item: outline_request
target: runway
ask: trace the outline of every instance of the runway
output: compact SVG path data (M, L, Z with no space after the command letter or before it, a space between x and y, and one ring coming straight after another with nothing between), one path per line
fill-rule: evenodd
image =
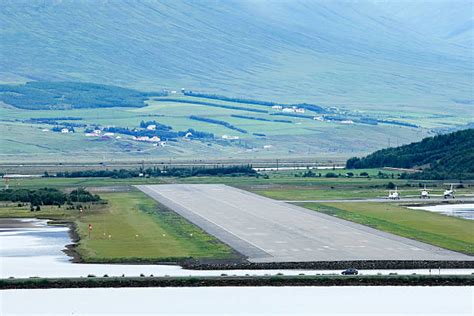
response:
M294 205L277 201L248 192L224 185L214 184L168 184L164 185L140 185L136 187L142 191L232 247L247 257L252 262L293 262L316 261L373 260L474 260L474 257L458 253L394 235L313 211Z
M454 199L450 198L446 199L442 198L432 198L428 199L412 198L402 198L400 199L377 198L359 199L338 199L300 200L279 200L279 202L288 203L363 203L367 202L384 203L389 203L412 202L429 202L433 203L450 202L461 203L474 202L474 197L457 197Z

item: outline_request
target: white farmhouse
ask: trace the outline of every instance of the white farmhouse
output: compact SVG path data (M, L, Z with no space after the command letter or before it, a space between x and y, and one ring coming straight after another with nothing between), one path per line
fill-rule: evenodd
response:
M85 136L88 137L97 137L101 135L94 133L93 133L85 133Z
M154 136L148 139L150 140L147 141L152 142L159 142L161 141L160 137L156 136Z

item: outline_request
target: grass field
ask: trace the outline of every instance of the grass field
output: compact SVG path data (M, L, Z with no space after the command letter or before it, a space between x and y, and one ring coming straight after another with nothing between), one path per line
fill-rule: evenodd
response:
M305 203L301 206L317 211L368 226L381 230L441 247L469 254L474 256L474 222L469 220L446 216L430 212L415 210L411 210L399 205L383 203L326 203L322 204L312 203Z
M269 177L225 176L219 177L205 176L181 178L166 177L148 178L128 178L124 179L102 178L12 178L9 183L11 188L30 188L53 187L57 188L88 187L110 187L119 186L121 190L128 186L142 184L179 183L197 184L202 183L219 183L233 186L254 192L275 199L288 200L328 199L367 198L384 197L388 195L387 183L392 182L396 185L403 195L419 195L420 182L426 184L428 188L434 189L433 193L440 193L445 187L442 181L429 181L407 180L393 179L389 176L395 172L379 169L359 169L354 172L358 174L365 172L371 177L358 177L348 178L344 176L349 170L342 169L334 170L313 170L316 174L321 173L323 177L300 177L306 170L278 171L262 172ZM457 194L472 193L472 188L457 189ZM329 172L340 174L339 178L328 178L324 175ZM386 174L389 178L377 178L379 172Z
M96 207L93 211L79 219L77 212L44 206L41 212L32 213L26 208L0 208L0 216L56 218L76 221L81 240L77 249L83 259L89 262L155 260L192 257L197 258L227 258L233 255L231 250L177 215L162 208L142 193L137 191L130 185L137 184L181 183L222 183L276 199L289 200L369 198L388 195L387 183L393 182L400 188L402 195L419 194L419 181L378 178L379 169L356 170L369 173L370 178L358 177L353 178L299 177L304 171L265 172L269 177L205 177L173 178L169 177L117 179L109 178L43 178L11 179L10 188L30 188L53 187L61 189L74 188L80 186L87 187L110 202L107 206ZM395 203L360 203L305 204L305 207L392 233L465 253L474 254L474 223L470 221L427 212L410 210ZM444 188L442 182L427 181L429 187L440 190ZM87 237L87 226L90 222L94 227L90 241ZM320 170L323 175L329 172L345 174L348 170ZM466 184L466 188L458 190L458 194L472 193L473 189ZM386 175L391 172L382 170Z
M269 113L257 113L236 109L228 109L199 104L182 103L174 101L161 102L150 100L145 107L139 108L118 107L111 109L27 110L0 104L0 141L2 145L0 161L7 162L49 161L103 161L107 162L129 160L139 161L148 159L211 157L233 158L316 157L323 160L329 158L343 160L350 156L363 154L385 146L388 138L401 144L418 140L427 134L428 130L382 124L377 125L355 124L349 125L336 122L323 122L301 117L290 117L270 115L278 112L269 107L252 104L242 104L177 95L174 99L188 101L204 101L226 106L237 106L267 111ZM63 134L42 130L52 129L53 125L29 123L27 119L47 117L77 117L83 119L78 121L59 120L63 122L86 124L90 126L108 126L136 128L142 120L154 120L172 127L174 131L185 131L190 128L215 134L216 140L184 140L179 138L175 141L168 142L166 147L154 147L150 144L133 141L129 135L120 135L121 139L85 137L83 128L76 128L76 133ZM223 126L189 119L190 114L225 121L249 132L244 134ZM292 123L270 122L232 117L232 115L241 115L263 118L269 120L284 119ZM222 140L223 135L237 136L241 139L235 141ZM371 134L370 139L354 139L353 135ZM307 111L306 115L319 115L318 113ZM266 135L257 137L254 133Z
M60 208L43 206L41 211L32 213L26 208L20 208L13 206L0 208L0 217L32 217L72 221L76 223L80 241L76 249L82 260L86 262L124 262L180 260L186 258L202 258L215 259L230 258L235 256L231 249L174 213L157 206L155 202L139 191L122 193L105 193L100 196L109 202L104 206L94 206L90 209L85 209L84 215L80 216L78 210L66 210L65 207ZM94 225L89 239L88 224Z

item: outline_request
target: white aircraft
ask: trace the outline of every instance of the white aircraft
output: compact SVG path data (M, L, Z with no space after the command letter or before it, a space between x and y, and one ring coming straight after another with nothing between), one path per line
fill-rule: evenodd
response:
M422 199L428 198L429 200L430 196L429 191L426 187L426 185L423 186L425 187L421 190L420 197Z
M398 188L396 187L395 186L395 190L390 190L389 192L388 199L391 199L396 200L400 199L400 195L398 191Z
M452 184L444 184L446 185L450 185L450 188L445 190L443 196L446 199L450 197L455 198L455 195L454 184L450 183Z

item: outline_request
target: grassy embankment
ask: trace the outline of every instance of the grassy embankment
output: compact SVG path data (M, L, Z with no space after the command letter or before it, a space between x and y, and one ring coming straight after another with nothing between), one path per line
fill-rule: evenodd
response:
M469 220L447 216L425 211L407 209L407 208L397 204L379 203L305 203L301 206L317 211L351 221L405 237L417 240L448 249L474 255L474 222Z
M180 260L191 257L198 258L220 259L235 256L231 249L174 213L159 207L156 203L141 192L134 191L122 193L101 193L101 198L108 200L108 205L92 205L90 209L85 209L84 215L80 216L78 210L66 210L64 206L60 208L49 206L43 206L41 211L32 213L25 207L8 206L0 208L0 217L33 217L73 221L76 225L80 240L78 245L75 249L84 262L126 262ZM93 229L89 239L88 224L93 224Z

